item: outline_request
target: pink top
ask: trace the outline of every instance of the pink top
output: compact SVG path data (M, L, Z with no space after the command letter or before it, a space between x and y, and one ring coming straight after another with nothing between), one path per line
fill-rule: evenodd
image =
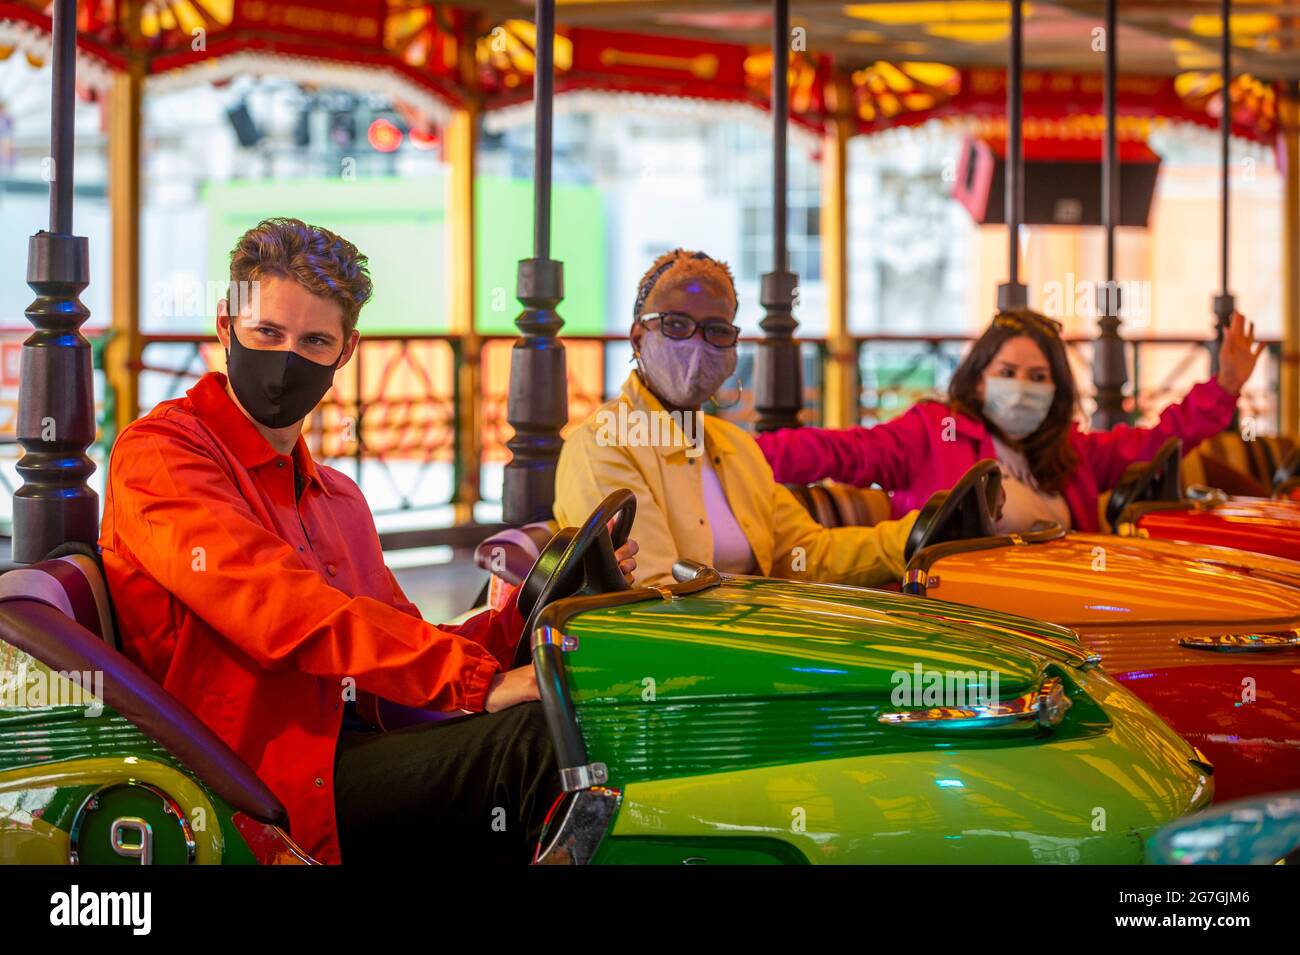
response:
M894 518L922 507L934 492L951 487L978 460L997 457L992 436L978 419L954 412L946 403L925 400L894 419L871 428L855 427L844 429L798 428L756 435L756 439L780 483L802 483L830 479L861 487L877 485L890 492ZM1130 463L1150 459L1168 437L1181 437L1184 453L1230 425L1237 399L1213 380L1196 385L1182 401L1166 407L1154 428L1141 428L1121 424L1109 432L1083 432L1073 425L1069 438L1081 461L1063 491L1075 531L1092 532L1100 529L1098 502L1101 492L1112 489Z
M709 455L705 453L700 459L703 465L701 473L704 504L713 539L714 553L713 566L722 573L751 574L756 570L756 564L752 549L731 508Z

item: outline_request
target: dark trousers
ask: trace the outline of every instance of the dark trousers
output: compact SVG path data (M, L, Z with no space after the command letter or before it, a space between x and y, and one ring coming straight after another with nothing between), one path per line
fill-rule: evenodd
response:
M382 733L344 729L340 736L335 772L335 802L342 860L346 866L430 859L446 862L530 862L546 815L560 791L558 769L540 702L533 702L492 714L484 713Z

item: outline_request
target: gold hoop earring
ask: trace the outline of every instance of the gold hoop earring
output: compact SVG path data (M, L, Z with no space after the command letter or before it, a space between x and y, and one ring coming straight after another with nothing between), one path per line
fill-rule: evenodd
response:
M721 387L710 399L710 403L716 408L722 411L730 410L738 406L742 402L744 389L743 381L738 374L734 374L734 379L736 382L736 398L731 402L724 404L717 400L717 394L722 391Z

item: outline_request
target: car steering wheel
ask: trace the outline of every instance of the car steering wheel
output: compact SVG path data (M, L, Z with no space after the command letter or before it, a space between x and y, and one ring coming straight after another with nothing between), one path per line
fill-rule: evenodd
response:
M1109 524L1114 528L1132 504L1151 501L1178 502L1184 500L1180 468L1182 443L1179 438L1173 437L1166 440L1151 460L1147 462L1136 462L1128 466L1112 491L1106 507L1106 517Z
M1273 479L1273 497L1287 497L1295 490L1300 488L1300 446L1292 449L1274 474Z
M910 564L912 557L931 545L949 541L991 536L996 533L996 514L1000 513L1002 504L1002 472L996 460L984 459L972 466L950 490L935 492L926 503L909 534L904 553L905 561Z
M637 498L631 490L621 489L609 494L579 528L564 528L557 533L541 552L519 589L517 605L526 622L519 639L513 667L528 665L532 655L531 635L542 610L552 602L572 596L601 594L631 588L620 570L615 551L627 542L635 516ZM607 524L616 516L618 521L611 536Z

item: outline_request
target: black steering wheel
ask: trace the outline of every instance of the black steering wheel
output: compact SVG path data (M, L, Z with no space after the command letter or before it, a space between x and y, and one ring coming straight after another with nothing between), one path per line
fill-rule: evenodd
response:
M1106 519L1115 528L1129 507L1134 503L1155 501L1176 503L1183 500L1180 465L1182 444L1179 438L1173 437L1165 441L1152 459L1147 462L1135 462L1127 467L1111 494L1106 507Z
M933 544L989 536L996 534L996 515L1000 513L1003 501L1001 468L994 459L983 459L972 466L950 490L937 492L930 497L917 519L909 535L905 548L905 560L910 564L912 557Z
M636 497L631 490L621 489L608 495L579 528L564 528L555 535L542 551L520 587L517 606L526 621L518 643L514 667L528 665L532 655L532 634L541 611L553 601L577 595L592 595L630 589L620 569L615 551L626 543L635 517ZM616 516L618 520L611 536L607 524Z
M1300 487L1300 445L1291 450L1278 468L1273 477L1273 493L1275 497L1283 497Z

